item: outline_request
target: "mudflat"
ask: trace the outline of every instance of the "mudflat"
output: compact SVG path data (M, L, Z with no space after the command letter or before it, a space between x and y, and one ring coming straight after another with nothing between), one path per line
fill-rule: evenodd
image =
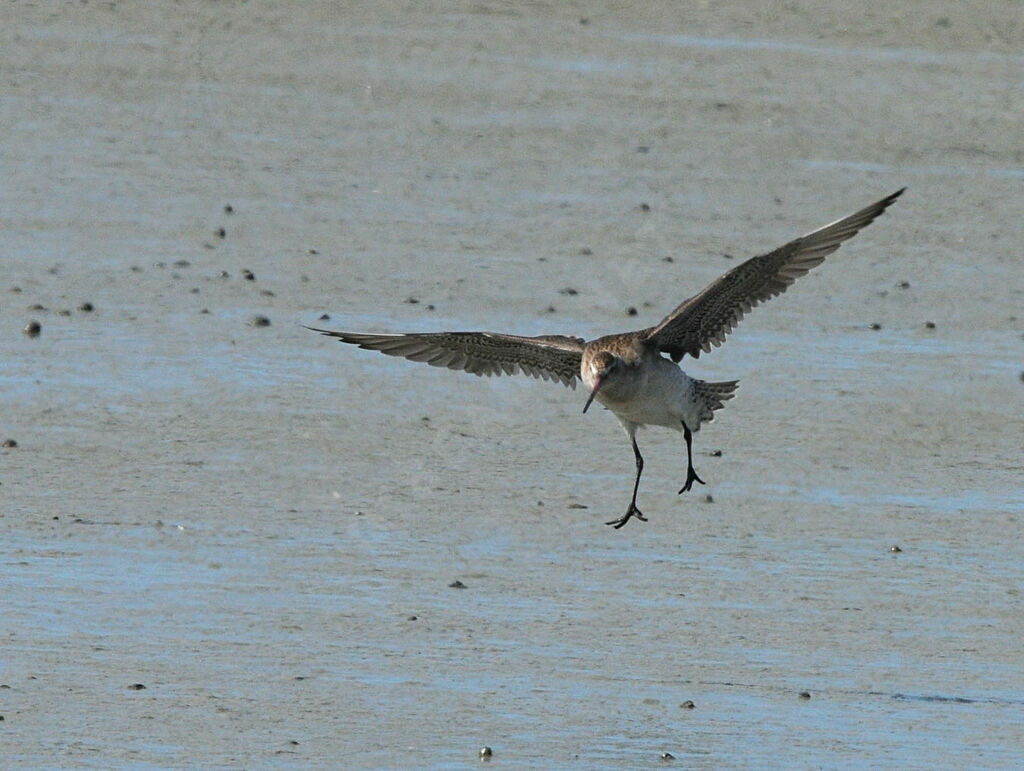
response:
M0 206L0 474L0 523L4 584L0 701L5 762L25 766L452 768L476 765L483 745L503 767L754 766L1016 767L1022 762L1024 498L1024 282L1020 81L1024 35L1016 3L814 4L448 4L220 3L158 4L74 3L0 8L0 66L3 76ZM648 326L738 262L906 187L893 208L780 297L749 313L721 349L682 364L694 378L741 381L737 397L694 437L695 466L706 484L680 496L686 452L679 434L653 429L638 435L646 463L638 504L650 520L615 530L602 524L626 510L634 472L630 446L610 413L582 409L586 394L524 377L479 379L340 345L301 328L306 324L359 331L484 330L591 337Z

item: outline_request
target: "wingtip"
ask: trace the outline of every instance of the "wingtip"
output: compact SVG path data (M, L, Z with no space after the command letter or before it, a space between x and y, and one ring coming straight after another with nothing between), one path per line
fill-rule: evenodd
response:
M860 218L865 218L863 222L858 225L857 230L846 237L848 238L886 212L889 207L908 189L904 186L887 196L870 205L864 209L832 224L833 225ZM815 232L825 231L830 225Z
M882 200L882 202L886 207L892 203L897 199L908 189L907 186L904 186L899 189Z
M896 200L900 198L907 189L905 185L893 193L880 200L875 206L877 212L876 216L880 215L886 211Z

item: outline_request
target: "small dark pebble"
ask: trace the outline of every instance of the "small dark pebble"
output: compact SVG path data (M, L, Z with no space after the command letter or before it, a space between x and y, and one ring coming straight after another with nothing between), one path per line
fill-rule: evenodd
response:
M717 449L708 454L712 457L722 457L722 453L723 454L721 449Z
M881 324L880 324L876 322L870 324L870 329L876 331L882 329Z
M581 248L579 254L585 256L589 256L593 254L592 249L588 247L585 247Z
M660 757L662 761L670 761L675 760L675 756L668 752L663 752Z
M892 545L888 550L892 553L901 553L902 551L901 547L897 545Z
M289 743L292 746L298 746L299 744L300 743L296 740L290 740Z
M547 313L554 313L557 311L556 310L555 306L551 305L549 305L546 310Z
M275 293L271 290L267 289L262 289L260 293L263 296L274 297Z
M651 210L651 208L649 204L645 202L642 202L639 207L641 211L645 213L649 213Z
M223 227L221 227L217 229L216 234L219 238L223 239L226 238L226 229Z
M329 314L325 313L323 313L318 319L318 320L323 321L328 321L331 319L330 318Z
M419 299L411 296L407 298L405 302L408 304L417 304L419 303Z
M707 503L713 503L714 501L713 496L710 494L706 494L704 500Z
M218 275L218 278L222 279L226 279L230 278L230 274L225 270L221 270Z
M255 277L254 273L248 269L243 269L242 275L245 280L254 281Z
M1020 375L1020 379L1023 383L1024 381L1024 371L1021 371Z
M28 311L44 311L47 309L43 305L38 303L34 303L28 307Z
M451 582L448 586L449 588L464 589L467 587L461 580L456 579L455 581Z
M314 248L312 248L308 250L308 254L309 254L314 256L319 254L318 250Z
M435 306L433 304L429 304L425 306L427 310L431 311L435 310Z
M926 329L935 329L936 327L935 323L931 321L926 321L924 325Z
M416 615L412 615L408 617L409 622L410 621L414 621L418 620L418 617Z
M16 448L18 445L15 439L7 438L2 444L2 448Z
M41 332L41 325L38 321L32 320L26 324L26 326L22 329L24 334L30 337L38 337Z
M588 509L588 506L578 503L572 503L568 505L568 509Z
M670 256L667 256L662 259L663 262L668 263L674 263L674 259Z
M691 700L685 700L680 706L681 708L688 709L694 709L696 704Z
M78 310L82 312L90 312L94 311L94 305L90 302L84 302L78 306Z
M810 693L807 691L801 691L799 694L800 699L807 700L811 698Z
M631 306L626 309L626 316L637 316L638 314L636 307Z
M234 213L234 210L232 205L227 203L224 207L224 211L226 214L230 214Z
M268 327L272 324L269 318L263 315L258 315L251 318L248 325L255 327Z
M493 755L492 749L488 746L483 746L479 751L479 757L481 761L486 761L490 759Z
M648 153L650 148L645 145L639 145L635 148L637 153L644 154Z
M72 312L68 309L63 309L59 311L58 310L58 315L64 317L70 317Z
M578 294L578 290L574 288L570 287L566 287L558 291L561 295L574 296Z
M147 689L145 685L141 683L135 683L128 686L128 689L133 690L142 690Z
M190 267L191 264L189 260L185 259L179 259L173 263L174 266L179 268Z
M909 289L910 287L910 282L905 280L904 281L899 282L898 287L902 289Z
M191 294L198 294L200 293L200 289L198 287L194 287L189 290Z

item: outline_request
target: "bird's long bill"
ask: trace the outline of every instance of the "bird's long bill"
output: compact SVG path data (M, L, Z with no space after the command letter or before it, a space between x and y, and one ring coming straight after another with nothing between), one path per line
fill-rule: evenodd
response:
M602 385L602 381L598 379L593 388L589 396L583 409L583 413L585 414L596 396Z

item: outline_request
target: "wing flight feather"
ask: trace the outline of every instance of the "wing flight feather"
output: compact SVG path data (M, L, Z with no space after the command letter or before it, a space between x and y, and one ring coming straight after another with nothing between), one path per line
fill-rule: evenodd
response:
M784 292L794 281L824 261L825 257L838 249L842 242L850 238L873 221L904 192L904 188L867 207L788 243L771 252L749 259L720 277L698 294L684 301L658 324L647 331L647 341L677 362L685 355L697 358L701 352L709 352L713 346L719 346L747 312L761 303Z
M525 373L535 378L559 382L574 389L580 374L580 364L584 343L581 338L556 335L528 337L486 332L457 332L390 334L371 334L336 331L307 327L312 330L362 348L454 370L463 370L479 376Z

